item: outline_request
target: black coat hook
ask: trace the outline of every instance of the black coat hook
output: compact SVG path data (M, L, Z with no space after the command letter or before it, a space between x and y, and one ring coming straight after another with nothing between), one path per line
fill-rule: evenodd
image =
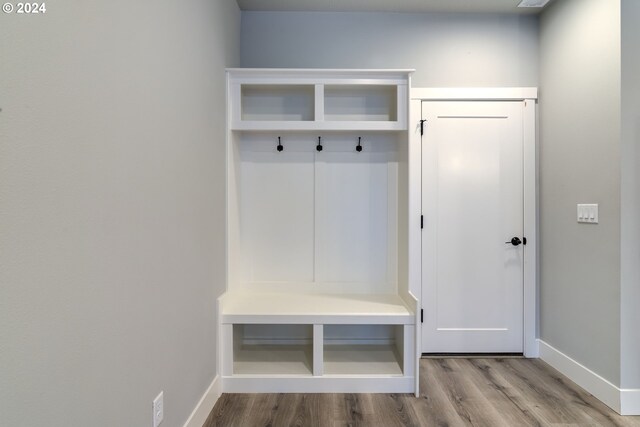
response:
M277 151L280 152L282 152L284 148L282 144L281 143L281 138L279 135L278 140Z
M361 137L359 137L358 140L358 145L356 146L356 150L357 152L361 152L363 148L361 144Z
M318 140L318 145L316 146L316 150L319 152L323 150L323 147L321 143L321 138L319 135Z

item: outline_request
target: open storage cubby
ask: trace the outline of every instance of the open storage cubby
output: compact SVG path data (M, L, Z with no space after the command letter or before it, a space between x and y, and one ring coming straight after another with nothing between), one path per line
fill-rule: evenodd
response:
M241 113L243 121L314 121L314 85L273 85L247 84L241 86Z
M410 290L410 226L420 214L409 210L409 154L407 122L409 71L371 70L235 70L229 70L229 128L227 146L227 289L219 299L223 392L414 392L417 388L416 320L418 311L417 300Z
M324 375L403 375L403 362L404 346L403 337L404 331L404 325L324 325Z
M261 375L269 374L294 375L311 375L313 371L312 346L313 341L312 334L312 325L279 325L257 324L234 324L233 329L233 375L250 375L254 374Z
M394 85L326 85L324 89L325 121L397 121L397 100L398 86Z

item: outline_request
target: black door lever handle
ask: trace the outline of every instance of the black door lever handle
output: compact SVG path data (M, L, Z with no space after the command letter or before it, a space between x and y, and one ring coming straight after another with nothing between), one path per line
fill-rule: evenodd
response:
M504 242L507 244L511 244L514 246L518 246L523 243L522 242L521 239L517 237L513 237L510 241Z

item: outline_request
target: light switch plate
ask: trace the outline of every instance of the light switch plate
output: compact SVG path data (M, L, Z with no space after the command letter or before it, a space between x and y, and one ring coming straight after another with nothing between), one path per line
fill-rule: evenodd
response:
M598 204L577 204L577 221L580 223L584 223L597 224L599 220L598 209Z

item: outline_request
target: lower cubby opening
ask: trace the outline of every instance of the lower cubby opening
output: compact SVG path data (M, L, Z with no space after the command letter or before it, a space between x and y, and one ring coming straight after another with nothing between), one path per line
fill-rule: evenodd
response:
M233 329L233 375L312 375L313 369L313 325L240 324L234 324Z
M323 353L324 365L323 370L325 375L362 375L373 376L380 375L387 376L391 375L403 376L403 370L403 325L324 325L324 345Z
M223 353L222 367L224 392L233 393L409 393L415 391L416 379L414 373L413 344L411 340L415 331L413 324L342 324L324 323L318 320L336 321L332 316L294 324L278 323L276 319L268 323L253 323L261 320L259 316L249 323L228 323L221 325L223 341L228 345Z

